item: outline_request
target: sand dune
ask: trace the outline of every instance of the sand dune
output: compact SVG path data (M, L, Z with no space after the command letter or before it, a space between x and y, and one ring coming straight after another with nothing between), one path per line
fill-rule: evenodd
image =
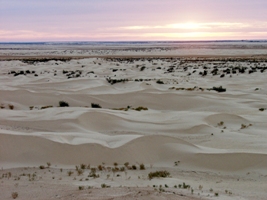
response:
M144 187L156 185L175 184L179 182L191 182L194 188L199 194L191 194L190 190L184 190L188 198L211 198L209 189L203 190L197 189L202 183L220 192L220 199L263 199L267 196L262 183L266 181L267 154L266 137L267 124L266 83L266 57L246 56L252 52L251 47L244 53L241 49L234 52L242 57L225 57L227 49L212 52L197 48L192 52L201 55L206 52L203 57L189 56L186 50L174 49L170 52L157 48L150 52L144 50L107 49L94 51L88 50L71 50L61 47L55 51L50 49L37 51L10 50L8 60L4 50L0 50L1 59L0 90L0 168L4 168L2 177L10 169L19 175L22 166L34 171L39 166L51 161L55 175L60 174L59 169L70 170L76 165L84 164L97 166L103 163L111 168L116 161L121 168L126 161L137 166L143 162L148 168L144 171L127 170L131 179L118 179L114 176L111 181L106 178L107 171L101 173L99 178L87 182L70 179L65 186L72 190L80 184L99 187L104 180L118 189L119 185L133 187L140 185ZM167 169L173 175L166 179L147 180L148 171ZM235 190L236 195L224 194L224 187L228 186ZM50 175L44 175L44 182L49 185ZM59 101L63 101L69 105L61 108ZM12 185L14 181L4 179L5 183ZM55 60L42 60L44 56ZM91 104L97 104L102 108L96 108ZM226 89L220 93L217 88ZM172 53L177 56L172 57L167 53ZM252 190L258 191L250 196ZM257 54L265 49L258 49ZM60 178L68 178L65 171L65 176ZM208 52L214 56L208 57ZM61 187L59 180L56 184ZM143 50L142 56L138 56ZM82 179L86 179L87 173ZM25 59L20 61L14 59Z

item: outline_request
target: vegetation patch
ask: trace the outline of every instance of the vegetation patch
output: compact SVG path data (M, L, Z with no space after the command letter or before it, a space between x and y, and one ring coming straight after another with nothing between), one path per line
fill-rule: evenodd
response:
M170 173L167 171L166 170L162 171L150 172L148 175L148 177L150 180L154 178L161 178L159 177L165 178L170 176Z

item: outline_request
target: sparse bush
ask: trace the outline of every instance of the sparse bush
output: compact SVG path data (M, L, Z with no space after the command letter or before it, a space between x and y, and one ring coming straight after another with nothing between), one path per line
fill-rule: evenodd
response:
M38 167L41 169L45 169L45 166L41 165Z
M80 168L84 170L86 167L86 165L84 164L80 164Z
M79 186L79 190L84 190L84 186Z
M82 169L78 169L77 172L78 175L82 175L84 171Z
M190 185L188 185L183 182L182 187L183 189L187 189L190 188Z
M161 177L165 178L169 176L171 174L169 172L165 170L166 171L162 171L150 172L148 175L149 179L156 178L154 177L158 178Z
M69 107L69 104L67 102L63 101L59 101L59 106L62 107Z
M218 92L226 92L226 89L221 86L219 87L214 87L210 90L214 90Z
M99 104L91 103L91 107L94 108L102 108Z
M47 105L49 106L44 106L40 108L42 109L53 108L53 106L51 105Z
M68 176L70 176L74 173L71 171L69 171L67 172Z
M139 111L144 110L148 110L148 108L140 106L136 108L133 110Z
M175 161L174 164L175 166L179 166L177 165L181 162L179 161Z
M243 129L247 128L247 125L243 124L241 124L241 129Z
M159 84L164 84L164 82L160 80L157 80L156 83Z
M143 65L140 69L140 71L144 71L146 67L144 66Z
M110 188L110 186L105 184L106 183L102 184L101 183L101 188Z
M100 171L104 170L103 169L102 165L98 165L98 170Z
M145 165L144 164L140 164L140 170L145 170Z
M14 105L10 104L8 105L9 107L9 109L13 110L14 109Z
M128 168L129 164L129 162L125 162L127 163L124 163L124 166Z
M13 192L11 196L12 196L13 199L16 199L18 197L18 193L17 192Z
M223 126L224 124L224 122L222 121L218 123L218 126Z

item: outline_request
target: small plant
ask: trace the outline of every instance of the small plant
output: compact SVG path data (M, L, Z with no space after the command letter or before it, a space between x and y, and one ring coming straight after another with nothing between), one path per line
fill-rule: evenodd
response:
M140 70L141 71L145 71L143 70L147 67L143 66L142 66Z
M164 84L164 82L160 80L157 80L156 83L159 84Z
M183 182L182 187L183 189L187 189L190 188L190 185L188 185Z
M179 166L177 165L181 162L179 161L175 161L174 164L175 166Z
M68 176L70 176L74 173L71 171L69 171L67 172Z
M78 175L82 175L84 171L82 169L78 169L77 172Z
M17 192L13 192L11 196L12 196L13 199L16 199L18 197L18 193Z
M63 101L59 101L59 106L62 107L69 107L69 104L67 102Z
M79 188L78 186L79 190L84 190L84 186L79 186Z
M109 186L104 183L105 184L101 184L101 188L110 188L110 186Z
M45 169L45 166L44 165L40 165L39 168L41 169Z
M244 129L248 127L247 125L243 124L241 124L241 129Z
M47 163L48 168L50 168L51 164L52 163L48 162Z
M138 111L145 110L149 110L147 109L149 108L140 106L134 109L134 110Z
M263 111L267 109L265 108L260 108L259 111Z
M86 170L86 165L84 164L80 164L80 168L84 170L85 168Z
M223 126L224 124L224 122L222 121L218 123L218 126Z
M99 104L91 103L91 107L94 108L102 108Z
M226 89L221 86L219 87L214 87L211 89L209 90L214 90L218 92L226 92Z
M219 193L217 192L213 194L217 197L219 196Z
M10 104L8 105L9 107L9 109L13 110L14 109L14 105Z
M129 165L129 162L125 162L127 163L124 163L124 165L127 169Z
M104 170L103 169L102 165L98 165L98 170L100 171Z
M140 164L140 170L145 170L145 165L144 164Z

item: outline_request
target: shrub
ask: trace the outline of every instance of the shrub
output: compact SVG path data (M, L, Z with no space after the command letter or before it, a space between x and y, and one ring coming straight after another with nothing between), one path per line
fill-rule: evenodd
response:
M82 175L84 171L82 169L78 169L77 172L78 175Z
M69 104L67 102L63 101L59 101L59 106L62 107L69 107Z
M140 170L145 170L145 165L144 164L140 164Z
M42 109L52 108L54 106L51 105L47 105L49 106L44 106L40 108Z
M140 106L134 109L137 111L145 110L145 111L149 109L146 107L145 107Z
M91 107L94 108L102 108L99 104L91 103Z
M68 176L70 176L74 173L71 171L69 171L67 172Z
M214 90L218 92L226 92L226 89L224 87L223 89L221 85L220 87L214 87L210 90Z
M84 186L79 186L79 190L84 190Z
M18 193L17 192L13 192L12 194L12 198L15 199L18 197Z
M158 177L162 177L165 178L169 176L171 174L169 172L165 170L166 171L162 171L150 172L148 175L149 179L151 179L155 177L160 178Z
M9 109L13 110L14 109L14 105L10 104L8 105L9 107Z
M140 70L140 71L144 71L146 67L144 66L142 66Z
M183 182L182 188L185 189L191 188L190 187L190 185L188 185Z
M42 165L38 167L41 169L45 169L46 168Z
M86 167L86 165L84 164L80 164L80 168L83 169L87 168Z
M224 124L224 122L222 121L218 123L218 126L223 126Z
M110 186L109 186L104 183L105 184L101 184L101 188L110 188Z
M124 166L128 168L129 164L129 162L125 162L127 163L124 163Z
M159 84L164 84L164 82L160 80L157 80L156 83Z

